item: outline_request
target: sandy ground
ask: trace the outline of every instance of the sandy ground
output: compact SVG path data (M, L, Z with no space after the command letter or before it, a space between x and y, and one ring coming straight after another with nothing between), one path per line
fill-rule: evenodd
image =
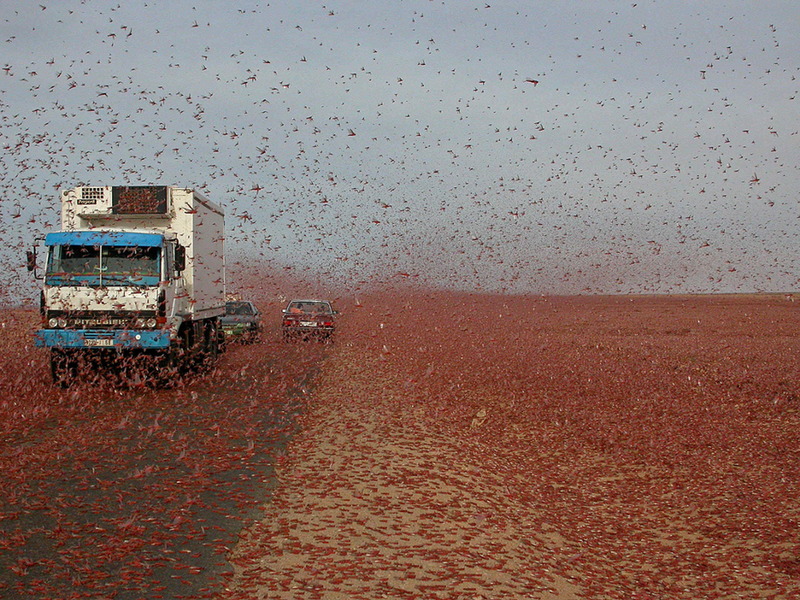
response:
M413 293L378 295L342 304L341 331L335 345L282 345L271 321L272 339L227 353L214 372L175 390L52 389L43 354L29 347L35 312L10 312L3 319L4 362L0 375L5 494L0 558L11 564L7 589L37 588L39 597L64 597L46 592L73 580L76 597L154 597L168 589L151 581L144 564L185 585L185 597L211 593L209 583L190 585L208 575L197 552L178 565L185 538L197 538L235 568L223 598L534 598L595 599L800 598L800 347L797 302L783 296L525 298ZM271 466L274 454L279 481L257 522L241 532L236 546L203 539L207 515L235 511L206 496L224 489L231 502L252 508L246 493L220 486L216 476L239 465L242 486L260 482L249 469ZM300 416L297 425L284 408L289 395ZM285 450L270 437L296 432ZM38 543L53 546L54 557L39 556ZM166 507L164 515L146 512L156 505ZM29 522L36 514L46 519L34 528Z
M304 431L279 471L281 490L261 524L246 532L234 562L243 569L237 585L257 590L258 597L368 598L422 596L433 598L510 596L537 591L536 597L558 597L559 589L569 595L573 587L561 575L548 575L550 565L542 546L550 536L545 532L535 540L527 529L511 525L525 519L520 507L496 495L503 482L459 451L459 443L427 426L425 412L408 405L401 383L378 376L380 364L363 364L351 349L343 349L336 356L315 397L313 412L304 421Z
M279 484L262 520L244 532L230 557L236 572L225 598L483 598L800 598L800 390L800 347L797 305L787 297L535 298L420 294L366 299L342 317L342 331L318 377L297 434L278 464Z

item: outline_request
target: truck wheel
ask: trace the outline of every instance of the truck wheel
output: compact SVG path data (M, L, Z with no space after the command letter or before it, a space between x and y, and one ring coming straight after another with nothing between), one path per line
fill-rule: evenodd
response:
M174 384L180 376L180 361L177 350L173 346L157 356L156 365L156 371L154 379L158 386L168 387Z
M215 321L208 321L205 326L203 361L202 361L204 369L210 369L218 358L219 350L217 322Z
M188 374L194 366L194 354L193 349L194 343L193 328L191 325L182 327L179 333L179 343L176 354L177 364L180 374Z
M76 377L77 373L77 364L74 356L65 350L53 349L50 356L51 371L53 383L58 386L65 389L71 385Z
M218 352L221 353L226 350L226 343L225 334L221 327L217 326L217 342Z

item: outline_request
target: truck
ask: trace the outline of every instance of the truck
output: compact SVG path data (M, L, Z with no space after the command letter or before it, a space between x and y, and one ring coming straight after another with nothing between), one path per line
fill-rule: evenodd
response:
M40 297L41 328L34 333L34 345L48 349L53 382L60 387L68 387L80 377L100 377L131 368L152 374L155 379L168 382L178 375L212 364L221 348L221 328L218 322L225 312L224 210L193 189L168 186L82 186L61 191L61 229L43 237L47 255L43 276L37 273L37 245L27 254L27 268L43 281Z

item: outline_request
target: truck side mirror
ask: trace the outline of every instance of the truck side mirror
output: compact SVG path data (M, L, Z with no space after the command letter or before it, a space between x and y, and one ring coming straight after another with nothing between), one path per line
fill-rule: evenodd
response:
M26 256L27 254L27 270L33 273L36 269L36 250L27 251Z
M26 262L27 270L33 273L34 279L39 280L43 279L43 277L37 273L37 255L36 250L34 245L34 249L26 252Z
M36 243L44 239L43 237L41 238L36 238L32 250L26 251L26 262L27 270L33 273L34 279L41 280L45 278L37 273L37 247Z
M186 250L184 246L178 244L175 249L175 271L183 271L186 266Z

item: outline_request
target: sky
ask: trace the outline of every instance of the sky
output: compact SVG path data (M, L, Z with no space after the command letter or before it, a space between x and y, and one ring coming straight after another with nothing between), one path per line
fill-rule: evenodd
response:
M195 188L225 209L230 288L247 265L308 277L352 290L399 282L421 286L519 294L738 293L795 291L800 287L798 93L800 5L793 0L764 2L643 1L439 1L417 0L302 2L63 1L5 2L0 8L0 225L4 233L0 303L36 297L36 284L25 268L24 251L59 224L59 190L81 185L175 185Z

